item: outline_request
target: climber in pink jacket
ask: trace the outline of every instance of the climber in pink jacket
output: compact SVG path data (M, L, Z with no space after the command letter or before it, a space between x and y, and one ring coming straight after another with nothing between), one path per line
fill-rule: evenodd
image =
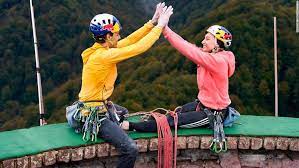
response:
M225 51L225 48L228 48L231 44L232 36L230 32L223 27L218 25L214 25L207 29L207 32L202 42L203 47L201 49L195 45L188 42L174 32L168 27L165 28L163 32L165 38L169 41L171 45L179 51L179 52L197 65L197 82L199 91L198 96L198 100L205 106L216 110L225 109L231 102L228 91L229 85L229 78L233 75L235 68L235 59L234 54L230 51Z
M163 31L164 36L170 43L174 47L183 55L189 59L197 65L197 82L199 91L197 99L193 102L184 105L176 110L178 114L178 126L182 128L191 128L209 125L209 120L204 109L207 109L213 113L218 112L222 114L222 120L224 120L228 114L227 109L231 102L229 95L229 78L233 75L235 68L235 59L234 54L230 51L225 51L230 47L232 40L232 35L224 26L214 25L207 29L204 39L202 41L202 48L188 42L181 37L166 26ZM123 123L123 128L126 129L147 132L151 132L157 129L155 120L148 120L150 121L136 123L128 122ZM167 119L170 126L174 127L173 117L168 116Z

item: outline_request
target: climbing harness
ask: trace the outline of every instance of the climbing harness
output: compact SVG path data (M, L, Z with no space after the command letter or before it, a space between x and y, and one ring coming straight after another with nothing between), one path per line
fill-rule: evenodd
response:
M109 119L119 125L120 120L116 112L118 112L117 111L114 105L111 101L101 101L102 105L95 106L91 106L88 104L92 101L84 102L76 101L72 105L67 107L66 110L66 115L68 122L69 125L73 128L74 128L76 133L83 133L83 138L82 136L83 141L87 142L88 141L97 141L97 137L102 120L103 122L105 119Z
M83 116L80 120L81 121L84 123L82 129L83 135L82 139L86 142L90 140L93 141L97 141L97 135L99 131L99 127L101 126L101 122L107 118L105 115L99 115L99 112L103 110L104 110L103 106L98 106L94 107L89 107L82 109L82 113L79 114L83 114L84 112L89 114L87 116ZM101 108L103 109L100 109ZM75 119L75 116L74 117Z
M120 119L118 115L118 112L115 107L112 101L109 101L103 105L106 107L107 111L106 116L112 121L118 125L120 125L120 121L121 123L123 119L123 117Z
M78 133L82 132L83 134L82 140L86 142L90 140L91 141L97 141L97 135L99 131L99 127L101 126L101 122L107 118L105 114L105 113L107 110L105 106L104 105L98 106L94 106L94 107L83 104L80 109L76 111L73 116L73 119L78 122L79 127L75 128L75 131Z

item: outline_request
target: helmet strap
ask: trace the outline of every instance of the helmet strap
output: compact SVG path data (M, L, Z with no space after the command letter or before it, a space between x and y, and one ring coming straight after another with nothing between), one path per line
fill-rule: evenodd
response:
M218 49L220 48L216 47L212 49L211 53L216 53L220 50Z
M95 36L93 33L92 36L95 41L95 42L100 43L104 43L105 42L105 38L102 36Z
M212 50L211 52L213 53L217 53L219 50L219 46L217 42L217 39L214 35L215 39L215 46Z
M106 43L107 43L109 47L110 45L110 47L114 45L112 38L113 37L107 37L106 39Z

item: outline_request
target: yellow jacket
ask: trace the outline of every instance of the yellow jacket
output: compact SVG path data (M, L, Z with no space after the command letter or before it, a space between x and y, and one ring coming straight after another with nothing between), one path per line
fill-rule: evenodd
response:
M82 83L81 90L79 94L79 100L81 101L104 100L108 99L112 95L114 88L114 84L117 77L117 63L135 56L139 55L147 50L158 40L162 30L160 27L155 26L149 22L124 39L118 42L117 48L105 48L98 43L96 43L91 47L83 51L83 53L81 54L83 62Z

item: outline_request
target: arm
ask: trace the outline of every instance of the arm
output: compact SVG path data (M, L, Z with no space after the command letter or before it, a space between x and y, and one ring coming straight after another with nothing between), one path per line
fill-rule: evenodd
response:
M156 27L152 29L149 33L140 40L137 42L133 44L126 47L118 48L113 48L109 49L108 54L108 55L105 59L107 62L116 63L130 58L138 55L144 52L150 48L159 38L160 35L163 29L157 26Z
M219 72L220 68L218 67L225 61L221 56L217 56L217 54L213 54L204 52L199 48L195 45L190 43L185 40L180 36L174 32L168 27L165 27L165 28L163 32L164 36L174 48L176 48L181 54L185 56L189 59L196 64L215 72Z
M151 31L154 26L151 21L148 21L144 26L140 28L125 38L123 39L118 42L117 47L120 48L128 46L137 42L138 41L147 34Z

